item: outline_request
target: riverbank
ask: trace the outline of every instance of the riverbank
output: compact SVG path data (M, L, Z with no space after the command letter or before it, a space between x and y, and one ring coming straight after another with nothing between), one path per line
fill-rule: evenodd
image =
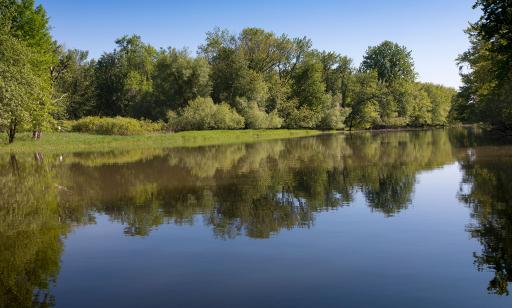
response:
M209 145L256 142L262 141L310 136L329 133L333 133L336 131L302 130L271 129L267 130L221 130L199 131L190 131L175 133L168 133L128 136L96 135L81 133L71 133L67 132L57 133L44 133L40 140L32 140L30 133L22 133L17 135L14 144L8 144L4 134L0 139L0 153L20 153L35 152L54 153L96 151L123 150L146 148L195 147Z

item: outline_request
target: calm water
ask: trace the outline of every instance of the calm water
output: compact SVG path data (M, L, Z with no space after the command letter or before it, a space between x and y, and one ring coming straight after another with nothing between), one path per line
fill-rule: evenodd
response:
M443 130L333 135L271 142L182 149L162 149L104 153L0 155L0 307L46 306L71 307L353 307L511 307L512 257L512 146L493 141L472 129Z

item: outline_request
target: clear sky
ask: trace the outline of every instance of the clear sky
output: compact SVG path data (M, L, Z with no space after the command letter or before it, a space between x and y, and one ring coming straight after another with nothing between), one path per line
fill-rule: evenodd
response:
M474 0L340 0L336 1L318 0L284 0L232 1L224 0L208 1L192 0L182 1L160 0L94 0L80 1L58 0L36 0L45 7L49 15L53 36L67 47L89 50L92 57L97 58L104 52L114 49L114 40L125 34L140 34L144 41L156 47L188 47L193 53L205 38L205 33L217 26L237 32L246 27L260 27L279 34L285 33L292 37L305 36L311 38L315 49L334 51L350 56L358 65L368 46L377 44L384 40L392 40L412 50L420 80L433 82L456 87L461 84L454 58L468 48L468 40L463 31L470 21L476 21L480 12L471 9Z

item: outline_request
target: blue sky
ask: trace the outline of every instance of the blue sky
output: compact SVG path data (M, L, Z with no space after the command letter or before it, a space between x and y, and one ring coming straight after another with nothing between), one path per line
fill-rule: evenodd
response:
M368 46L377 44L386 39L394 41L412 50L420 80L433 82L456 87L461 84L454 58L468 48L468 40L462 29L467 27L469 21L476 21L480 12L471 9L474 0L383 0L293 1L286 0L232 1L205 1L193 0L183 1L149 0L144 1L124 0L96 0L80 1L58 0L38 0L49 13L53 36L67 47L89 50L91 56L96 58L104 52L114 49L114 40L125 34L139 34L147 42L156 47L188 47L194 54L198 45L204 42L206 32L217 26L237 32L246 27L260 27L279 34L285 33L292 37L306 36L312 39L314 47L321 50L335 51L350 56L358 64Z

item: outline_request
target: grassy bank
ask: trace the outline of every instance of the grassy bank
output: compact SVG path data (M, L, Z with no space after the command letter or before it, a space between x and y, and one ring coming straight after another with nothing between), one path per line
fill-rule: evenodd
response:
M0 153L12 153L35 152L56 153L90 151L98 151L121 150L145 148L178 147L193 147L207 145L239 143L243 143L279 139L292 138L316 135L326 133L318 130L291 130L280 129L276 130L222 130L200 131L189 131L185 132L130 136L116 136L96 135L81 133L44 133L41 139L36 141L31 139L31 134L27 133L18 134L13 144L7 144L6 138L3 133L0 140Z

